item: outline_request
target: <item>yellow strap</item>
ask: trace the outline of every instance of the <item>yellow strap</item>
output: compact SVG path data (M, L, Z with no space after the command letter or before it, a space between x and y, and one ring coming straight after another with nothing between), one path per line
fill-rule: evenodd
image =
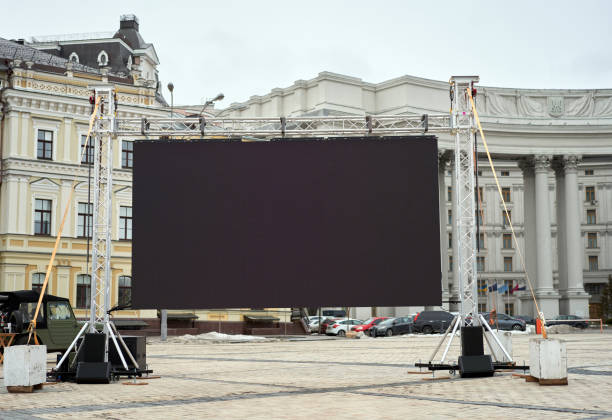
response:
M542 321L542 326L543 338L547 338L545 326L545 320L543 312L540 311L530 278L526 269L526 266L522 252L518 242L512 222L508 216L508 209L502 193L502 189L498 179L488 146L473 98L471 88L466 88L475 118L486 152L487 156L497 187L504 209L504 216L507 220L511 229L512 235L525 275L535 306L539 316Z
M30 323L28 330L29 331L27 344L29 344L33 333L35 332L36 326L36 322L40 309L54 261L57 250L61 239L64 226L71 205L72 195L77 181L75 176L69 195L55 243L47 269L44 281L41 289L39 298L34 316ZM87 153L88 145L91 133L98 109L99 103L99 99L97 97L93 112L90 118L88 134L81 155L81 162L85 153ZM37 336L34 333L34 340L37 345L38 343Z

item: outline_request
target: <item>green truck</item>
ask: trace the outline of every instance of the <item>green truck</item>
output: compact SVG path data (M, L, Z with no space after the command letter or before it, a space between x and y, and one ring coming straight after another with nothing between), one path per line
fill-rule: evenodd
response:
M36 333L39 344L47 345L47 352L65 352L82 327L82 323L78 322L74 315L69 300L65 298L44 294L37 320ZM39 298L39 293L31 290L0 292L0 333L17 333L12 344L17 345L26 344L28 340L28 327L34 315ZM34 344L33 337L29 344Z

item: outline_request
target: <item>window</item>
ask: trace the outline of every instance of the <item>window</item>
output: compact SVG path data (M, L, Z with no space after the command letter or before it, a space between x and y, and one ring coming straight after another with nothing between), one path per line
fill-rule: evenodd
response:
M504 257L504 272L511 272L513 271L512 262L513 258L511 257Z
M501 176L509 176L510 174L510 172L508 171L501 171Z
M91 279L90 275L86 274L77 275L76 307L86 309L90 308L91 290Z
M99 66L107 66L109 61L108 55L103 49L98 55L97 59Z
M88 142L87 140L87 135L81 135L81 164L93 164L94 154L93 138L91 136ZM85 147L88 150L84 151ZM87 142L87 147L86 145Z
M588 176L594 175L594 170L590 169L586 169L585 171L585 175Z
M127 207L121 206L120 209L119 232L119 240L132 240L132 207Z
M42 290L42 285L43 287L45 277L45 273L34 273L32 276L32 284L31 289L36 292L40 294ZM47 292L47 290L45 290L45 295Z
M119 302L118 300L119 305L131 305L131 280L132 280L130 276L119 276L118 283L118 296Z
M447 174L448 176L452 176L452 170L447 170Z
M131 169L133 166L133 142L129 141L122 141L122 168L126 168Z
M448 223L449 225L452 224L452 210L448 210Z
M481 249L485 249L485 242L484 233L479 233L478 238L478 249L483 250Z
M481 296L486 296L487 286L486 280L482 279L478 279L478 295Z
M507 187L503 188L502 189L502 196L504 201L506 202L510 202L511 200L511 189Z
M451 249L452 249L452 233L449 233L448 236L448 248Z
M512 249L512 235L510 234L503 234L503 249Z
M514 303L505 303L505 313L508 315L514 315Z
M79 203L78 206L77 236L80 237L91 237L92 233L92 203Z
M478 306L478 311L481 312L487 312L487 304L485 303L479 303Z
M447 201L452 201L452 187L447 187Z
M34 231L34 235L51 235L51 200L39 199L35 199Z
M49 318L51 320L68 320L72 318L70 308L67 302L63 302L48 302L48 306Z
M584 284L584 288L587 293L591 295L596 295L601 294L602 290L602 285L600 284L594 284L590 283L592 284Z
M46 130L38 130L37 153L37 158L39 159L52 160L53 136L53 132Z
M595 232L589 232L588 235L588 243L587 247L590 248L597 248L597 233Z
M448 272L449 271L453 271L453 257L451 256L449 256Z
M479 226L481 226L483 223L483 215L484 211L482 209L478 211L476 211L476 221Z
M588 210L587 211L587 224L596 224L596 210L592 209Z
M483 175L483 171L482 170L478 170L477 173L478 176L482 176Z
M485 257L483 256L478 256L477 259L477 271L480 272L484 272L485 270Z
M589 271L598 271L598 256L590 256L588 257L589 263Z
M511 210L505 211L504 209L503 214L503 225L504 227L508 227L510 226L511 216Z
M587 186L589 187L585 187L585 200L588 201L594 201L595 199L595 187L593 186Z

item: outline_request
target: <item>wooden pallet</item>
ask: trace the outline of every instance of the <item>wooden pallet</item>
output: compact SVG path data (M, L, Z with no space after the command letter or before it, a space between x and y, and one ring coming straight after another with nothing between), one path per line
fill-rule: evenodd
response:
M6 387L8 392L11 393L31 393L35 390L39 390L43 388L43 384L41 382L41 384L26 386L8 386Z

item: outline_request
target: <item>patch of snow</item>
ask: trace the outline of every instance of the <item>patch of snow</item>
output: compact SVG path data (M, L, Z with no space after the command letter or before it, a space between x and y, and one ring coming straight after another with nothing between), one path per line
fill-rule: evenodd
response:
M209 342L240 342L263 341L267 340L267 337L237 334L229 334L219 333L215 331L196 335L187 334L182 336L173 337L169 337L168 341L178 343L186 343Z

